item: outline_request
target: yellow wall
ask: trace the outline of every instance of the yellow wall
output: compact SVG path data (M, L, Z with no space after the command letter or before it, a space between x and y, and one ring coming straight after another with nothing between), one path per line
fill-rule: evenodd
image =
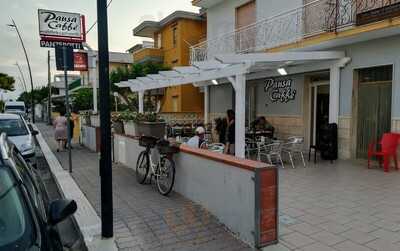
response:
M185 66L189 65L190 54L189 44L193 45L199 42L199 40L205 36L206 32L206 22L187 19L180 19L176 21L166 25L161 30L161 48L163 52L164 60L164 65L171 67L180 66ZM167 88L164 96L162 100L162 112L173 112L173 96L178 97L178 112L196 112L203 113L203 94L198 90L200 89L190 84L185 86ZM175 47L173 44L173 28L177 27L177 37ZM154 35L154 40L157 47L157 32Z

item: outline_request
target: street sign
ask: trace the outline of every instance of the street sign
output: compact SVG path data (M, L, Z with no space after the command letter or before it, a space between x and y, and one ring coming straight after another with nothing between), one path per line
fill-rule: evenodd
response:
M87 71L88 69L88 58L87 53L83 52L74 52L74 70L77 71Z
M56 47L55 51L56 61L56 66L57 70L61 70L74 71L74 56L73 49L69 47L65 47L66 48L66 53L62 52L64 47ZM64 63L66 63L67 68L64 68ZM64 55L66 56L66 60L64 60Z
M55 48L59 46L60 47L64 47L62 46L68 47L74 49L83 49L82 43L80 42L75 42L57 41L52 41L41 39L40 42L40 47Z

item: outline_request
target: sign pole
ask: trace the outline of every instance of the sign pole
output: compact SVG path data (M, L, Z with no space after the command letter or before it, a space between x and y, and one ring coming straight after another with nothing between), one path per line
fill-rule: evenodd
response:
M102 237L107 238L113 238L113 205L112 182L112 160L111 137L110 112L110 95L109 72L109 59L108 36L107 5L107 0L97 0L98 37L99 80L100 102L100 114L101 136L100 176L101 184L101 209L102 231Z
M70 120L71 118L69 100L69 90L67 74L68 67L67 56L67 47L63 46L65 47L62 47L63 51L63 65L64 69L65 87L65 104L66 108L67 126L67 141L68 149L69 167L69 172L72 173L72 166L71 145Z
M48 50L48 83L48 124L51 125L52 125L51 114L52 116L52 109L51 92L51 79L50 62L50 50Z

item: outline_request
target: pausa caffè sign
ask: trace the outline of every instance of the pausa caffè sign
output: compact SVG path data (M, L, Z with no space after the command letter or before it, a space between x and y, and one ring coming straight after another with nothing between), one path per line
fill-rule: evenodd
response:
M56 11L39 9L38 11L39 25L39 34L42 36L68 37L71 38L81 38L81 15L78 13L73 13Z
M294 87L293 84L294 81L291 79L275 79L271 78L266 80L264 90L267 95L272 102L275 103L275 102L286 103L295 99L297 91Z

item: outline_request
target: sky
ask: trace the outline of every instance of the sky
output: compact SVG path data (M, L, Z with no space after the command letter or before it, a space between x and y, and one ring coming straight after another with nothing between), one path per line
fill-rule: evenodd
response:
M86 28L90 27L97 19L96 4L96 0L0 0L0 72L13 76L16 80L15 86L17 91L6 94L4 98L17 98L23 87L18 69L15 65L16 61L22 67L23 73L28 86L30 87L29 74L24 54L15 30L7 26L13 18L19 29L25 44L30 62L33 76L34 88L45 85L47 85L47 52L49 48L40 48L39 43L38 22L37 9L45 9L62 11L80 13L86 16ZM147 39L132 36L132 29L143 21L148 20L158 21L176 10L184 10L197 12L198 8L191 6L191 0L113 0L108 10L109 44L109 50L116 52L124 52L135 44ZM93 49L97 49L97 26L88 33L87 42ZM56 74L54 58L54 49L50 49L52 58L51 63L51 67L52 75Z

